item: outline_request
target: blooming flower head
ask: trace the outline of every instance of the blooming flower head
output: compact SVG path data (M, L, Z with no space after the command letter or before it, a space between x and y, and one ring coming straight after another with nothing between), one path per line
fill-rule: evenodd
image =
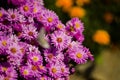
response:
M5 20L5 16L7 12L8 11L6 11L2 8L0 8L0 20L1 22L4 18Z
M49 64L48 71L49 69L49 75L55 78L62 76L60 74L60 67L54 64Z
M55 31L52 35L51 33L51 38L52 42L51 40L52 44L54 44L54 46L58 49L63 49L68 47L68 45L71 41L71 37L66 35L64 32L60 31Z
M0 68L1 68L4 74L5 75L0 76L0 79L2 80L17 80L17 73L14 69L13 67L5 67L1 66ZM2 78L3 79L1 79L1 78Z
M28 16L30 15L32 10L32 7L31 2L30 4L29 2L21 6L19 10L20 10L20 11L23 15Z
M19 45L15 43L11 43L8 48L7 53L12 57L20 57L20 46Z
M58 21L56 25L56 28L59 30L65 30L65 25Z
M42 58L39 53L36 53L32 52L34 53L29 53L28 56L28 63L30 63L34 65L37 65L42 63Z
M45 26L46 26L51 29L53 29L53 28L57 22L59 20L57 15L52 11L48 10L44 10L44 12L42 14L42 21L44 25Z
M78 32L83 32L84 28L83 23L77 18L72 18L71 20L66 23L66 28L67 32L73 35L77 33Z
M67 67L66 66L64 63L59 64L60 66L61 76L64 77L62 76L67 76L71 73L69 73L69 68Z
M86 49L87 48L82 47L80 48L72 48L68 50L68 54L70 58L76 62L76 63L81 64L85 63L87 60L85 60L89 58L88 57L87 53L88 53Z
M38 34L36 30L36 28L31 25L26 25L28 26L23 26L24 29L23 34L24 35L22 35L24 39L29 40L36 39Z
M20 14L17 9L12 10L14 9L9 9L7 15L8 20L12 22L13 21L17 22L19 20L19 16Z
M40 73L43 73L41 72L40 72L38 68L39 68L38 65L33 65L28 63L29 68L30 66L31 73L33 76L34 77L40 77ZM36 79L35 78L35 80L36 80Z
M16 71L13 67L9 67L6 72L6 78L12 78L9 80L13 80L11 79L16 80L18 76Z
M107 45L110 43L110 36L107 31L103 30L97 30L93 36L93 40L98 43L100 44Z
M55 61L55 56L57 53L55 49L46 49L45 51L44 49L44 54L46 62L50 62Z
M0 48L3 49L7 49L7 47L9 44L9 38L5 36L1 36L0 39Z
M20 68L20 72L22 76L26 79L30 77L32 77L32 72L30 66L23 66L21 67Z

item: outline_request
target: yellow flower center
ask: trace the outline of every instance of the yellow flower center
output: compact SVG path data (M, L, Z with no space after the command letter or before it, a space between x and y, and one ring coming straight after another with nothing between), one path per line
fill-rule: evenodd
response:
M4 16L3 15L1 11L0 13L0 17Z
M34 7L33 12L36 13L37 11L36 7L35 9Z
M23 9L26 13L29 9L29 7L28 6L24 6Z
M18 38L22 33L20 32L18 32L17 34Z
M75 31L73 26L71 26L70 29L71 32Z
M61 68L61 71L64 72L66 70L63 68Z
M33 32L31 30L28 34L29 36L33 36Z
M57 38L57 42L60 43L62 42L62 38L58 37L60 38Z
M23 54L25 52L24 48L21 48L20 50Z
M40 69L44 69L44 66L40 65L39 67Z
M78 58L82 58L82 54L81 53L77 53L76 56Z
M59 29L62 29L63 27L60 23L58 26Z
M6 67L2 67L2 71L7 71L7 68Z
M32 66L32 70L35 71L37 70L37 66Z
M41 80L45 80L44 76L43 78L42 76Z
M13 19L16 17L15 14L12 14L11 17Z
M33 59L34 62L36 62L40 59L36 56L34 56Z
M53 20L50 16L48 19L48 22L52 22Z
M57 71L57 69L56 68L52 68L52 73L56 73Z
M28 70L24 70L23 73L24 75L28 75L29 74Z
M53 58L53 54L51 52L48 56L49 59L52 59Z
M11 48L10 51L14 54L17 52L16 48Z
M9 77L5 77L4 80L10 80L10 78Z
M78 23L76 23L75 26L77 29L80 28L80 24Z
M8 45L7 44L7 43L4 39L2 42L3 47L4 46Z

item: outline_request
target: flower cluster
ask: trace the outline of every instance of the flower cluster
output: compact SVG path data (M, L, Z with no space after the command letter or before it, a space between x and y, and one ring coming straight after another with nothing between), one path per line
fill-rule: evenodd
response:
M87 59L89 59L93 60L93 57L88 49L82 45L82 43L84 39L84 37L82 33L84 29L83 23L77 18L74 18L67 22L66 25L62 24L57 15L52 11L45 8L42 0L8 0L9 5L15 6L13 7L15 8L3 9L5 8L0 8L0 80L52 80L67 80L70 74L74 72L74 70L73 66L69 65L69 64L73 63L80 64L86 63ZM44 47L42 46L46 44L50 46ZM46 31L41 31L44 30Z

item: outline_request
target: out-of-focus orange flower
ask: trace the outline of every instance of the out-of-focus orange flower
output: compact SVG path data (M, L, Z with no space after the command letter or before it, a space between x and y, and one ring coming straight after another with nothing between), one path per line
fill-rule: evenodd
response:
M57 0L56 3L57 8L58 7L62 7L64 9L62 10L67 10L69 8L73 5L73 0Z
M93 36L93 40L98 43L100 44L107 45L110 43L110 37L107 31L103 30L97 30Z
M90 2L90 0L76 0L76 4L80 6L83 6L85 4L89 4Z
M83 18L84 17L86 13L85 9L84 9L81 7L73 6L75 7L71 7L70 10L70 12L69 12L71 19L72 17L76 17Z
M113 17L112 13L108 12L107 11L104 15L104 18L107 23L111 23L113 21Z

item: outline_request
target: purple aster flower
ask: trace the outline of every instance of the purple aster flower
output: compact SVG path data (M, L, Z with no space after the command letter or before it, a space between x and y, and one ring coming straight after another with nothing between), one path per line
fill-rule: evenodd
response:
M37 65L42 63L42 56L38 53L36 53L32 52L34 53L29 53L28 56L28 63L30 63L34 65Z
M56 28L59 30L65 31L65 26L66 25L62 24L62 22L58 21L56 25Z
M21 57L20 59L21 55L20 57L8 56L9 61L8 59L8 61L11 66L15 67L19 67L21 65L22 59Z
M4 20L7 12L2 8L0 8L0 21L3 21L3 18Z
M24 42L19 42L18 44L20 47L20 52L22 55L26 53L28 46L27 47L28 44Z
M61 71L60 72L61 69L59 68L61 67L52 63L48 65L50 66L48 68L49 72L49 75L55 78L62 76L60 74Z
M12 57L21 57L20 50L20 46L19 45L15 43L11 43L8 47L8 50L6 52Z
M35 0L35 3L33 5L32 12L34 17L35 17L39 14L37 13L41 13L43 6L38 5Z
M2 71L2 76L0 76L0 80L17 80L17 73L14 69L13 67L6 67L0 66L0 71Z
M27 25L25 26L24 24L23 29L23 33L22 37L27 40L29 40L36 39L38 35L38 31L37 33L35 26L34 28L33 25Z
M71 37L66 35L63 31L55 31L52 35L51 33L51 38L52 42L51 40L52 44L54 44L55 47L59 49L63 49L67 48L69 44L71 41Z
M69 69L70 68L66 67L67 66L63 63L58 65L60 65L61 72L61 76L69 76L70 72L69 73Z
M85 59L88 59L88 55L86 54L89 52L86 52L86 48L83 47L79 48L74 47L69 49L67 50L69 51L67 51L70 58L74 60L76 63L81 64L85 63L87 60Z
M84 29L83 24L78 18L72 18L71 20L66 23L66 29L69 34L72 35L76 34L76 32L79 32L77 31L82 32L83 32Z
M20 74L26 79L27 79L33 76L30 66L23 66L21 67L20 68Z
M48 10L43 10L42 17L42 22L44 25L46 27L50 29L54 29L55 24L56 24L59 19L57 15L52 11Z
M32 10L32 4L29 2L23 5L19 8L20 11L23 15L28 16L31 14Z
M57 54L56 51L57 50L53 50L47 49L44 51L45 60L46 62L50 62L55 61L55 55Z
M9 44L9 38L6 36L1 36L0 39L0 48L3 49L7 49L7 48Z
M19 20L19 16L20 14L18 10L16 9L12 10L14 9L9 9L7 14L7 18L10 22L14 21L17 22Z
M29 66L31 70L31 75L32 73L33 77L40 77L40 73L42 73L38 70L38 66L37 65L33 65L29 64L27 65Z
M9 67L6 72L6 77L11 80L17 80L17 75L18 75L14 68L13 67Z
M40 64L38 65L38 69L41 75L42 74L47 72L47 70L45 66L42 65L44 64Z

